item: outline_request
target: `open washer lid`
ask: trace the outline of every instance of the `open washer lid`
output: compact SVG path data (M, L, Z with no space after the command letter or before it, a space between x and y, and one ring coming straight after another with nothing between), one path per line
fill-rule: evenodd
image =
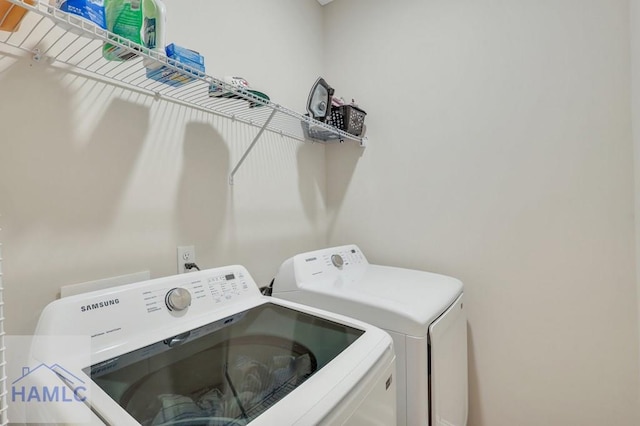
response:
M351 316L391 331L414 336L423 336L427 334L429 325L449 307L464 290L461 280L438 274L401 268L370 264L360 249L355 245L345 245L296 255L284 262L276 275L273 286L273 296Z
M384 362L392 362L394 356L390 337L381 330L367 324L320 310L262 296L246 269L239 265L162 278L64 298L51 303L43 310L36 333L47 336L68 335L91 336L91 362L75 359L75 348L57 344L50 339L34 347L34 357L47 366L53 359L91 389L85 403L104 423L122 425L151 424L192 424L188 420L204 415L208 425L229 424L315 424L327 416L351 394L368 374Z

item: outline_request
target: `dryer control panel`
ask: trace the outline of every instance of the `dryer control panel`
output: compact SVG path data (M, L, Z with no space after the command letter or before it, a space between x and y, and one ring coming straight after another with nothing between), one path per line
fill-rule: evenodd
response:
M345 246L329 249L322 250L315 253L324 260L324 264L329 265L328 259L332 266L341 270L345 268L349 268L355 265L369 264L361 250L356 245L351 245L349 246Z
M359 278L369 264L364 254L357 245L346 245L299 254L285 261L278 272L277 277L295 277L295 279L276 279L277 288L279 292L286 291L294 291L307 283L313 283L320 286L324 280L335 284L335 280L350 281Z
M361 250L355 245L344 246L331 248L303 254L294 257L294 262L297 274L301 276L316 279L323 275L328 276L348 275L350 271L358 270L358 266L367 266L368 262Z

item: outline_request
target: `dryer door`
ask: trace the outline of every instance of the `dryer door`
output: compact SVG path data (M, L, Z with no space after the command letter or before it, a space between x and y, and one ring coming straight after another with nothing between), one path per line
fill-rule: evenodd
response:
M450 306L448 310L432 323L429 329L430 344L431 400L431 426L463 426L467 425L468 403L468 391L467 342L467 334L466 315L463 302L463 294Z

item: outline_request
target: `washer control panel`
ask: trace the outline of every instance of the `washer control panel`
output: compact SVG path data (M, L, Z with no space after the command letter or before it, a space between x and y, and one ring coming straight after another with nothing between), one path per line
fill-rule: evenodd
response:
M232 305L245 305L257 302L263 298L255 282L244 267L238 265L230 266L165 277L129 284L62 298L51 303L44 309L38 328L42 334L66 334L91 336L94 348L108 348L131 340L136 336L144 336L156 331L179 327L181 322L207 315L215 316L217 311L227 310Z
M242 269L230 270L213 269L179 275L151 281L154 285L148 285L141 289L139 293L142 297L146 311L150 314L159 311L167 311L174 315L180 315L188 311L205 311L241 299L246 296L255 297L255 290L259 294L257 286L243 267Z

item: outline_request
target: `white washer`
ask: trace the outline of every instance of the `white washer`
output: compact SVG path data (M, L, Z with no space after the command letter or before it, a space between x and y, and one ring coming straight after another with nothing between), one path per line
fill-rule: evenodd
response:
M468 404L467 329L463 298L463 284L458 279L427 272L370 264L356 245L347 245L295 255L282 264L273 282L272 296L289 300L350 316L377 326L385 330L392 336L397 357L398 397L398 425L463 426L467 424Z
M141 424L186 425L309 425L313 424L390 425L396 422L395 357L392 340L384 331L362 322L313 308L264 296L243 266L230 266L157 279L68 297L52 302L43 310L36 333L47 336L70 335L91 336L91 362L87 364L75 359L76 348L46 343L33 346L33 355L41 359L54 353L58 372L61 366L91 390L84 403L88 424L105 424L121 426Z

